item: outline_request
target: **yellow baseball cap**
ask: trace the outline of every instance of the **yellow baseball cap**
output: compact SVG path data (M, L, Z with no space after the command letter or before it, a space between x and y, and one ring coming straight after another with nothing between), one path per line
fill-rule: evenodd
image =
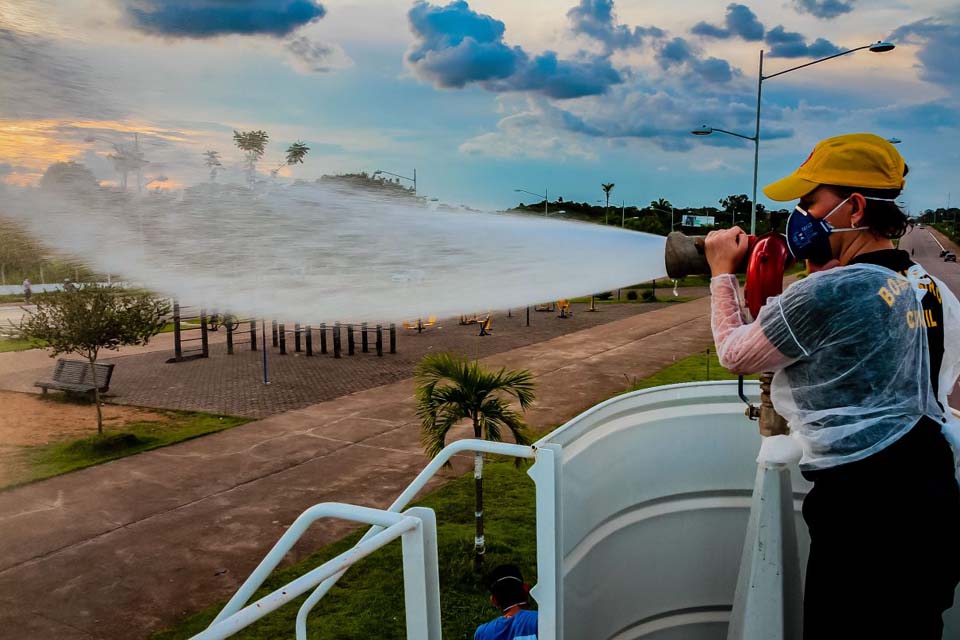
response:
M904 185L905 162L891 142L873 134L857 133L828 138L818 143L805 161L792 174L764 187L762 192L773 201L787 201L799 199L817 187L824 184L869 189L902 189Z

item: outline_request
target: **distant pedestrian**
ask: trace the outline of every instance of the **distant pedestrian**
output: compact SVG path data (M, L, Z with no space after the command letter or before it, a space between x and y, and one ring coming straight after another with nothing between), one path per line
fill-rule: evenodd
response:
M29 278L25 278L22 284L24 299L25 302L29 302L32 296L32 284Z
M73 282L68 278L64 278L63 289L66 292L71 292L76 290L76 286L74 282Z
M502 612L501 616L477 628L474 640L536 640L538 632L538 613L528 609L529 587L524 581L519 568L514 565L500 565L493 570L488 579L488 583L491 594L491 603Z

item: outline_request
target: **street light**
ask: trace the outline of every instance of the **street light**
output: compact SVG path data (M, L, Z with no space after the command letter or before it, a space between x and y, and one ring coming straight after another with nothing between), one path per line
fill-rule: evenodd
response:
M545 205L544 213L545 217L548 216L548 191L546 188L544 194L540 194L530 191L523 189L514 189L515 192L525 193L539 197L542 197L544 200L544 207Z
M412 178L382 170L378 170L374 171L371 177L375 177L381 174L389 175L410 181L413 183L413 191L416 196L417 190L417 175L415 167L414 169Z
M866 49L876 53L881 53L893 50L896 46L892 43L882 41L858 47L789 68L767 76L763 76L763 65L764 51L760 50L757 90L757 100L754 136L748 136L704 125L692 131L694 135L703 136L718 132L753 141L755 147L752 198L751 207L751 234L756 234L756 221L757 187L759 152L762 85L763 81L800 69L858 51Z
M671 215L671 233L674 229L674 207L671 205L669 212ZM650 206L649 208L656 211L660 211L666 213L668 210L654 206ZM703 134L694 134L697 135L705 135ZM706 126L705 126L700 128L702 129Z

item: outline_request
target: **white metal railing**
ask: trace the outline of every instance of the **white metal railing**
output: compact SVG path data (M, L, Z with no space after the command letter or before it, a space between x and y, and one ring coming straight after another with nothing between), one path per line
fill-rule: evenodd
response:
M341 574L351 565L398 538L402 538L407 637L440 640L439 584L435 517L431 509L413 508L402 514L341 503L321 503L310 508L300 515L274 546L206 630L195 636L195 640L219 640L230 636L286 604L335 574ZM317 519L331 517L376 525L379 530L354 547L251 604L244 606L296 542Z
M432 510L416 508L401 512L452 457L461 453L476 452L536 460L528 472L535 484L538 583L530 592L539 604L539 637L543 640L559 639L562 604L561 543L559 473L560 446L552 444L535 447L470 439L457 441L444 448L418 475L385 511L337 503L324 503L310 508L298 517L206 630L196 636L194 640L213 640L227 637L311 589L315 588L299 608L295 625L296 639L306 640L306 623L309 613L352 564L398 537L402 537L408 638L439 640L441 635L435 520ZM293 545L313 522L322 517L337 517L373 525L352 549L314 569L254 603L244 606Z

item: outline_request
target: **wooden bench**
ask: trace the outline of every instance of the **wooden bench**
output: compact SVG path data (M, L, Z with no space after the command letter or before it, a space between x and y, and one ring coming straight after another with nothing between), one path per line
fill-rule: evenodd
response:
M35 382L34 386L42 388L44 396L49 389L61 390L70 393L91 393L95 390L93 371L89 362L60 359L57 363L52 380ZM108 391L111 377L115 365L96 363L96 380L101 393Z

